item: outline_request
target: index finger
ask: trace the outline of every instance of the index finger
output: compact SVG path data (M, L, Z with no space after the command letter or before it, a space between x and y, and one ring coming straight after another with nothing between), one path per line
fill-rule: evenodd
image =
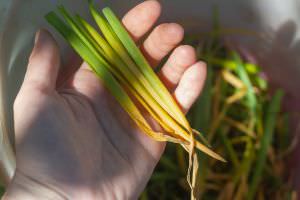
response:
M161 6L159 2L155 0L148 0L138 5L132 9L124 16L122 21L127 30L131 35L134 40L137 41L145 34L148 32L155 23L159 17L161 13Z

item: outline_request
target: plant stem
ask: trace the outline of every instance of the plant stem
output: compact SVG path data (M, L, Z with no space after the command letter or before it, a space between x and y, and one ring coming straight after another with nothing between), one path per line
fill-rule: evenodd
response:
M272 142L272 138L274 131L278 114L280 110L281 101L283 96L283 92L281 90L277 90L275 94L270 103L267 110L265 124L265 131L260 143L260 148L257 153L258 156L255 168L254 169L254 173L251 180L248 194L247 199L250 200L254 199L257 188L261 178L262 173L266 163L267 155L268 150Z

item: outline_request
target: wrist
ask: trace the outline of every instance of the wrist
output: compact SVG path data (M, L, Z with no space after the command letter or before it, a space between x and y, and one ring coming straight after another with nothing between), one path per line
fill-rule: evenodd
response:
M2 200L34 200L43 199L47 200L48 199L63 200L68 199L65 194L49 186L45 185L38 181L30 178L26 176L19 173L13 178L13 179L7 188Z

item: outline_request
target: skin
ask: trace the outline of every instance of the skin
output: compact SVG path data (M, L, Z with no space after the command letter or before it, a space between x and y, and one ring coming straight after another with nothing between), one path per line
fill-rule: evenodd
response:
M42 29L37 33L35 45L30 58L23 84L15 101L14 107L17 166L16 172L3 199L7 200L30 199L137 199L147 183L165 148L165 143L156 142L141 132L131 121L127 115L84 62L64 86L58 86L57 81L60 71L60 55L57 43L48 31ZM184 35L184 30L180 25L173 23L157 25L142 44L141 49L152 66L156 66L164 57L172 51L171 56L158 74L161 79L166 85L184 112L187 112L201 92L206 74L206 65L202 62L197 62L195 50L191 47L186 45L179 45ZM143 2L128 12L123 19L123 23L136 42L150 31L160 15L161 7L157 1L152 0Z

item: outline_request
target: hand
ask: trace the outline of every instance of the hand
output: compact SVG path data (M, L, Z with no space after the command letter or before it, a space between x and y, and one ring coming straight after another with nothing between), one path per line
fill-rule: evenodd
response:
M84 62L65 86L59 88L56 84L60 69L60 57L57 43L47 31L41 30L37 33L35 46L31 55L23 84L17 97L14 106L17 167L15 175L9 186L4 199L67 199L137 199L150 177L164 149L165 144L154 141L139 130L131 121L127 115ZM158 25L143 43L141 49L153 67L156 66L171 50L175 49L159 74L162 80L173 94L184 112L188 110L199 95L205 79L206 71L205 64L196 60L195 50L189 46L177 46L183 38L183 28L177 24L171 23ZM158 2L151 0L141 4L129 11L123 19L124 24L135 41L139 41L149 30L159 17L161 9Z

